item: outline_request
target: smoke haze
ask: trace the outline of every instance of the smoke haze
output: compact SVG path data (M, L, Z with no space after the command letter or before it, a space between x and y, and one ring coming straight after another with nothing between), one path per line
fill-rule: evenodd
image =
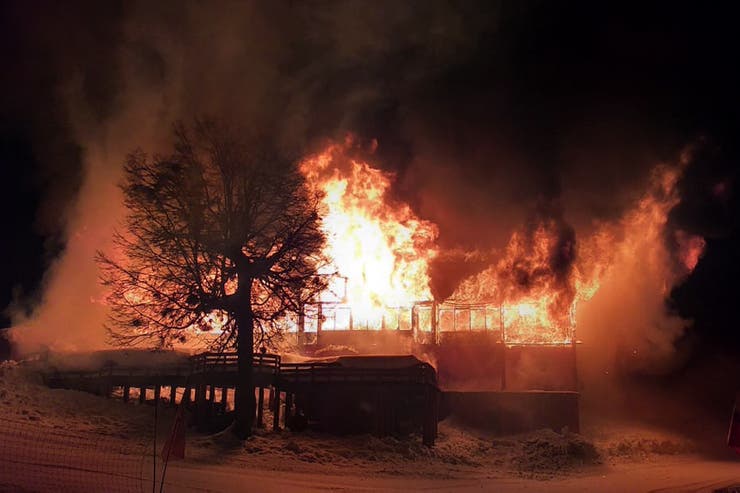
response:
M46 196L36 218L40 232L57 240L37 296L21 296L9 307L20 351L33 351L45 346L63 349L97 349L105 346L104 309L93 255L108 246L114 226L124 217L117 185L125 155L139 146L150 154L167 152L173 122L210 114L270 133L279 144L308 153L327 140L350 133L379 143L371 161L396 175L394 193L411 204L419 216L439 225L441 256L432 273L434 292L451 293L463 278L487 268L516 231L538 216L554 218L565 236L573 235L575 245L605 225L616 230L649 185L650 170L660 162L676 161L681 147L696 137L695 127L671 122L683 94L664 93L665 85L684 69L669 46L654 42L648 54L642 48L653 41L643 25L661 15L660 9L643 11L644 18L634 19L624 10L597 26L585 21L587 5L551 7L545 2L426 2L419 4L395 2L280 2L143 2L13 5L7 10L25 29L8 35L22 46L17 78L39 73L27 59L48 62L53 79L20 96L25 101L46 97L52 118L71 142L64 151L43 140L43 126L35 125ZM681 276L675 245L666 240L680 225L689 235L697 233L687 214L666 225L666 230L639 245L635 254L615 252L618 266L579 314L579 333L587 345L638 351L635 361L658 371L670 367L675 342L689 322L667 313L665 299ZM599 354L595 360L615 365L617 355ZM660 58L668 58L664 73L650 67ZM554 14L569 21L563 27L548 20ZM590 361L594 373L602 371L600 363ZM581 46L583 36L593 43Z

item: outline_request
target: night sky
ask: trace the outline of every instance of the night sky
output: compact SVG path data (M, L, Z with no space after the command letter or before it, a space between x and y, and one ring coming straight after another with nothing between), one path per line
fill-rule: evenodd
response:
M260 39L265 38L267 66L275 80L287 81L263 99L277 101L266 111L254 110L278 121L297 121L295 106L280 102L301 100L300 121L308 121L296 141L307 142L349 131L380 142L379 158L400 174L398 192L441 225L443 243L497 242L495 237L480 239L483 214L471 209L469 223L450 220L415 196L414 182L425 156L438 155L440 163L457 162L459 180L445 207L463 207L473 188L476 208L507 210L517 200L552 195L595 218L609 218L619 213L626 198L656 161L673 159L685 145L698 144L696 155L681 184L683 202L670 215L672 224L707 240L706 253L689 279L673 291L667 306L696 322L688 337L699 355L738 350L740 337L736 316L740 275L739 200L737 164L740 153L740 80L738 16L730 2L436 2L418 2L398 6L393 2L335 3L267 2L244 11L245 17L256 11L261 17L244 23L255 32L251 49L260 54ZM153 88L182 83L179 116L250 106L258 89L241 90L235 81L254 68L247 57L235 58L231 68L218 68L217 82L201 80L199 73L209 68L209 43L220 44L222 15L206 20L205 36L196 14L182 12L181 2L163 2L151 12L135 2L1 2L0 7L0 44L4 53L0 93L0 152L2 223L0 306L14 301L31 305L39 295L43 274L65 248L65 213L81 187L85 143L74 130L66 87L78 87L89 121L103 125L123 109L122 52L135 57ZM139 23L142 31L163 29L184 56L188 71L174 82L167 53L129 35ZM335 30L331 38L310 20L325 13L333 25L350 26ZM197 95L218 86L218 76L224 78L216 103L202 104ZM6 312L1 326L11 324Z

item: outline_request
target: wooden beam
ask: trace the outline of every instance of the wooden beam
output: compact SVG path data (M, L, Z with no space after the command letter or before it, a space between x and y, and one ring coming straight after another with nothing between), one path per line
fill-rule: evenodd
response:
M293 398L293 393L286 391L285 406L285 411L284 422L285 428L289 428L291 423L292 414Z
M208 386L209 388L208 401L206 409L206 415L210 420L210 417L214 415L215 393L215 388L213 384Z
M206 419L207 411L206 404L207 406L206 395L206 384L202 382L196 385L196 395L195 399L196 403L196 424L200 429L204 428Z
M263 420L264 409L264 387L258 387L257 413L257 423L260 428L264 426Z
M438 406L438 395L436 389L429 385L425 385L425 399L422 436L423 444L428 447L432 447L434 446L437 434Z
M170 407L175 407L177 403L177 388L176 384L171 384L170 387L170 404L169 402Z
M274 392L273 407L273 431L279 431L280 427L279 428L280 410L280 390L276 388Z
M221 396L220 403L223 410L223 414L227 412L228 400L228 387L222 387L221 390Z

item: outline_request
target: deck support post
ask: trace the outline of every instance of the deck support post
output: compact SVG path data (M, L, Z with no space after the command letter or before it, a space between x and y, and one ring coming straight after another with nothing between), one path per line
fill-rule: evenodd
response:
M212 383L209 387L208 402L207 407L206 414L209 418L214 415L215 396L215 392L216 388Z
M439 401L436 389L429 385L425 385L425 408L423 421L422 440L424 445L428 447L433 447L437 436L438 406Z
M260 428L264 426L263 420L264 410L264 388L260 386L258 389L257 412L257 424Z
M273 407L273 431L279 431L280 427L279 428L280 410L280 391L277 387L274 392Z
M285 411L284 422L285 428L290 428L292 415L293 397L292 393L286 391L285 406Z
M123 402L128 403L130 399L130 386L126 385L124 386L123 387Z
M202 382L197 384L196 389L196 395L195 399L196 403L196 421L198 428L203 429L205 424L205 416L207 412L206 407L206 385Z
M139 399L139 403L141 404L145 403L146 399L146 387L140 387Z
M228 387L222 387L221 389L221 393L220 404L223 410L224 415L227 411L228 403Z
M176 401L177 399L177 385L175 384L171 384L170 387L170 401L169 403L170 407L175 407L177 403Z

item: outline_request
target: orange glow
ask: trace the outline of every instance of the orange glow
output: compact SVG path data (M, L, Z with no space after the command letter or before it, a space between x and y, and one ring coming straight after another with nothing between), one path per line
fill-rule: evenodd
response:
M694 270L698 262L704 251L705 245L705 241L701 236L691 235L679 229L676 233L676 241L679 247L679 256L682 263L686 270L690 272Z
M694 269L706 244L701 237L689 235L681 231L676 232L677 256L685 272L679 273L663 267L670 261L663 236L670 211L680 200L676 186L686 163L684 158L678 166L658 166L652 172L647 189L634 208L628 211L618 224L599 224L591 234L579 239L576 257L571 269L559 272L553 258L571 245L558 239L558 226L554 220L543 220L529 235L522 231L515 232L503 252L494 255L497 260L484 270L462 282L451 298L456 303L482 303L500 307L502 327L507 344L563 344L572 342L574 336L575 314L578 303L589 300L597 293L602 281L638 258L647 270L674 272L665 279L665 292L681 277Z
M481 272L465 280L451 296L457 303L472 302L501 306L501 319L506 341L513 344L526 343L562 344L572 342L573 312L578 296L577 286L581 287L584 294L591 288L590 284L579 282L579 273L573 268L566 266L559 267L556 261L557 255L563 255L569 263L573 254L572 250L574 246L570 240L562 241L558 234L559 228L555 220L543 221L530 235L520 231L515 232L497 261Z
M629 259L640 256L647 265L658 266L669 261L662 237L669 212L679 201L676 185L688 159L683 159L678 166L658 166L651 175L646 192L620 222L597 225L592 232L575 243L575 235L562 221L544 216L534 227L513 233L505 249L491 254L496 260L484 270L463 281L448 300L439 300L438 330L500 330L506 344L567 344L573 342L576 306L596 295L602 281ZM324 305L321 315L315 308L311 313L323 322L331 317L332 329L365 328L373 329L410 327L412 321L398 308L410 309L414 303L431 300L429 263L438 252L436 246L437 228L433 223L417 218L408 205L391 198L390 187L393 176L351 156L353 142L348 138L345 144L330 144L324 151L303 161L300 167L310 187L323 193L322 228L327 236L326 255L333 260L332 268L324 273L334 275L329 289L320 298ZM679 231L676 236L679 260L688 273L694 268L704 248L704 240ZM427 316L418 328L423 331L429 330Z
M433 325L440 332L474 330L499 331L505 344L569 344L574 342L577 306L595 296L603 282L638 262L641 269L657 273L666 295L672 285L695 268L705 247L704 239L679 230L674 233L675 259L671 259L665 235L669 212L680 201L677 185L687 159L675 166L659 165L653 170L645 192L619 222L595 224L589 233L577 235L560 217L544 215L526 227L514 232L503 250L484 253L493 260L486 268L462 281L447 300L432 300L429 265L438 253L436 224L417 217L408 204L393 197L391 187L394 176L355 156L357 150L351 138L341 144L330 144L322 151L303 160L299 165L310 189L321 193L320 222L327 239L323 254L333 262L319 273L330 277L329 286L312 305L306 306L302 317L287 317L285 323L290 330L373 329L415 329L431 333ZM212 312L198 322L220 332L229 321L225 313ZM227 285L227 292L233 292L235 286Z
M395 313L389 307L410 306L417 301L432 299L429 284L429 262L436 254L437 226L416 217L409 206L392 198L389 191L393 176L347 155L352 144L350 140L343 145L331 145L321 153L305 160L300 167L311 187L323 192L322 228L327 237L326 255L334 261L332 267L339 276L322 297L322 301L336 301L351 309L354 325L377 329L384 325L383 319L393 319ZM348 318L336 328L343 328L350 323Z

